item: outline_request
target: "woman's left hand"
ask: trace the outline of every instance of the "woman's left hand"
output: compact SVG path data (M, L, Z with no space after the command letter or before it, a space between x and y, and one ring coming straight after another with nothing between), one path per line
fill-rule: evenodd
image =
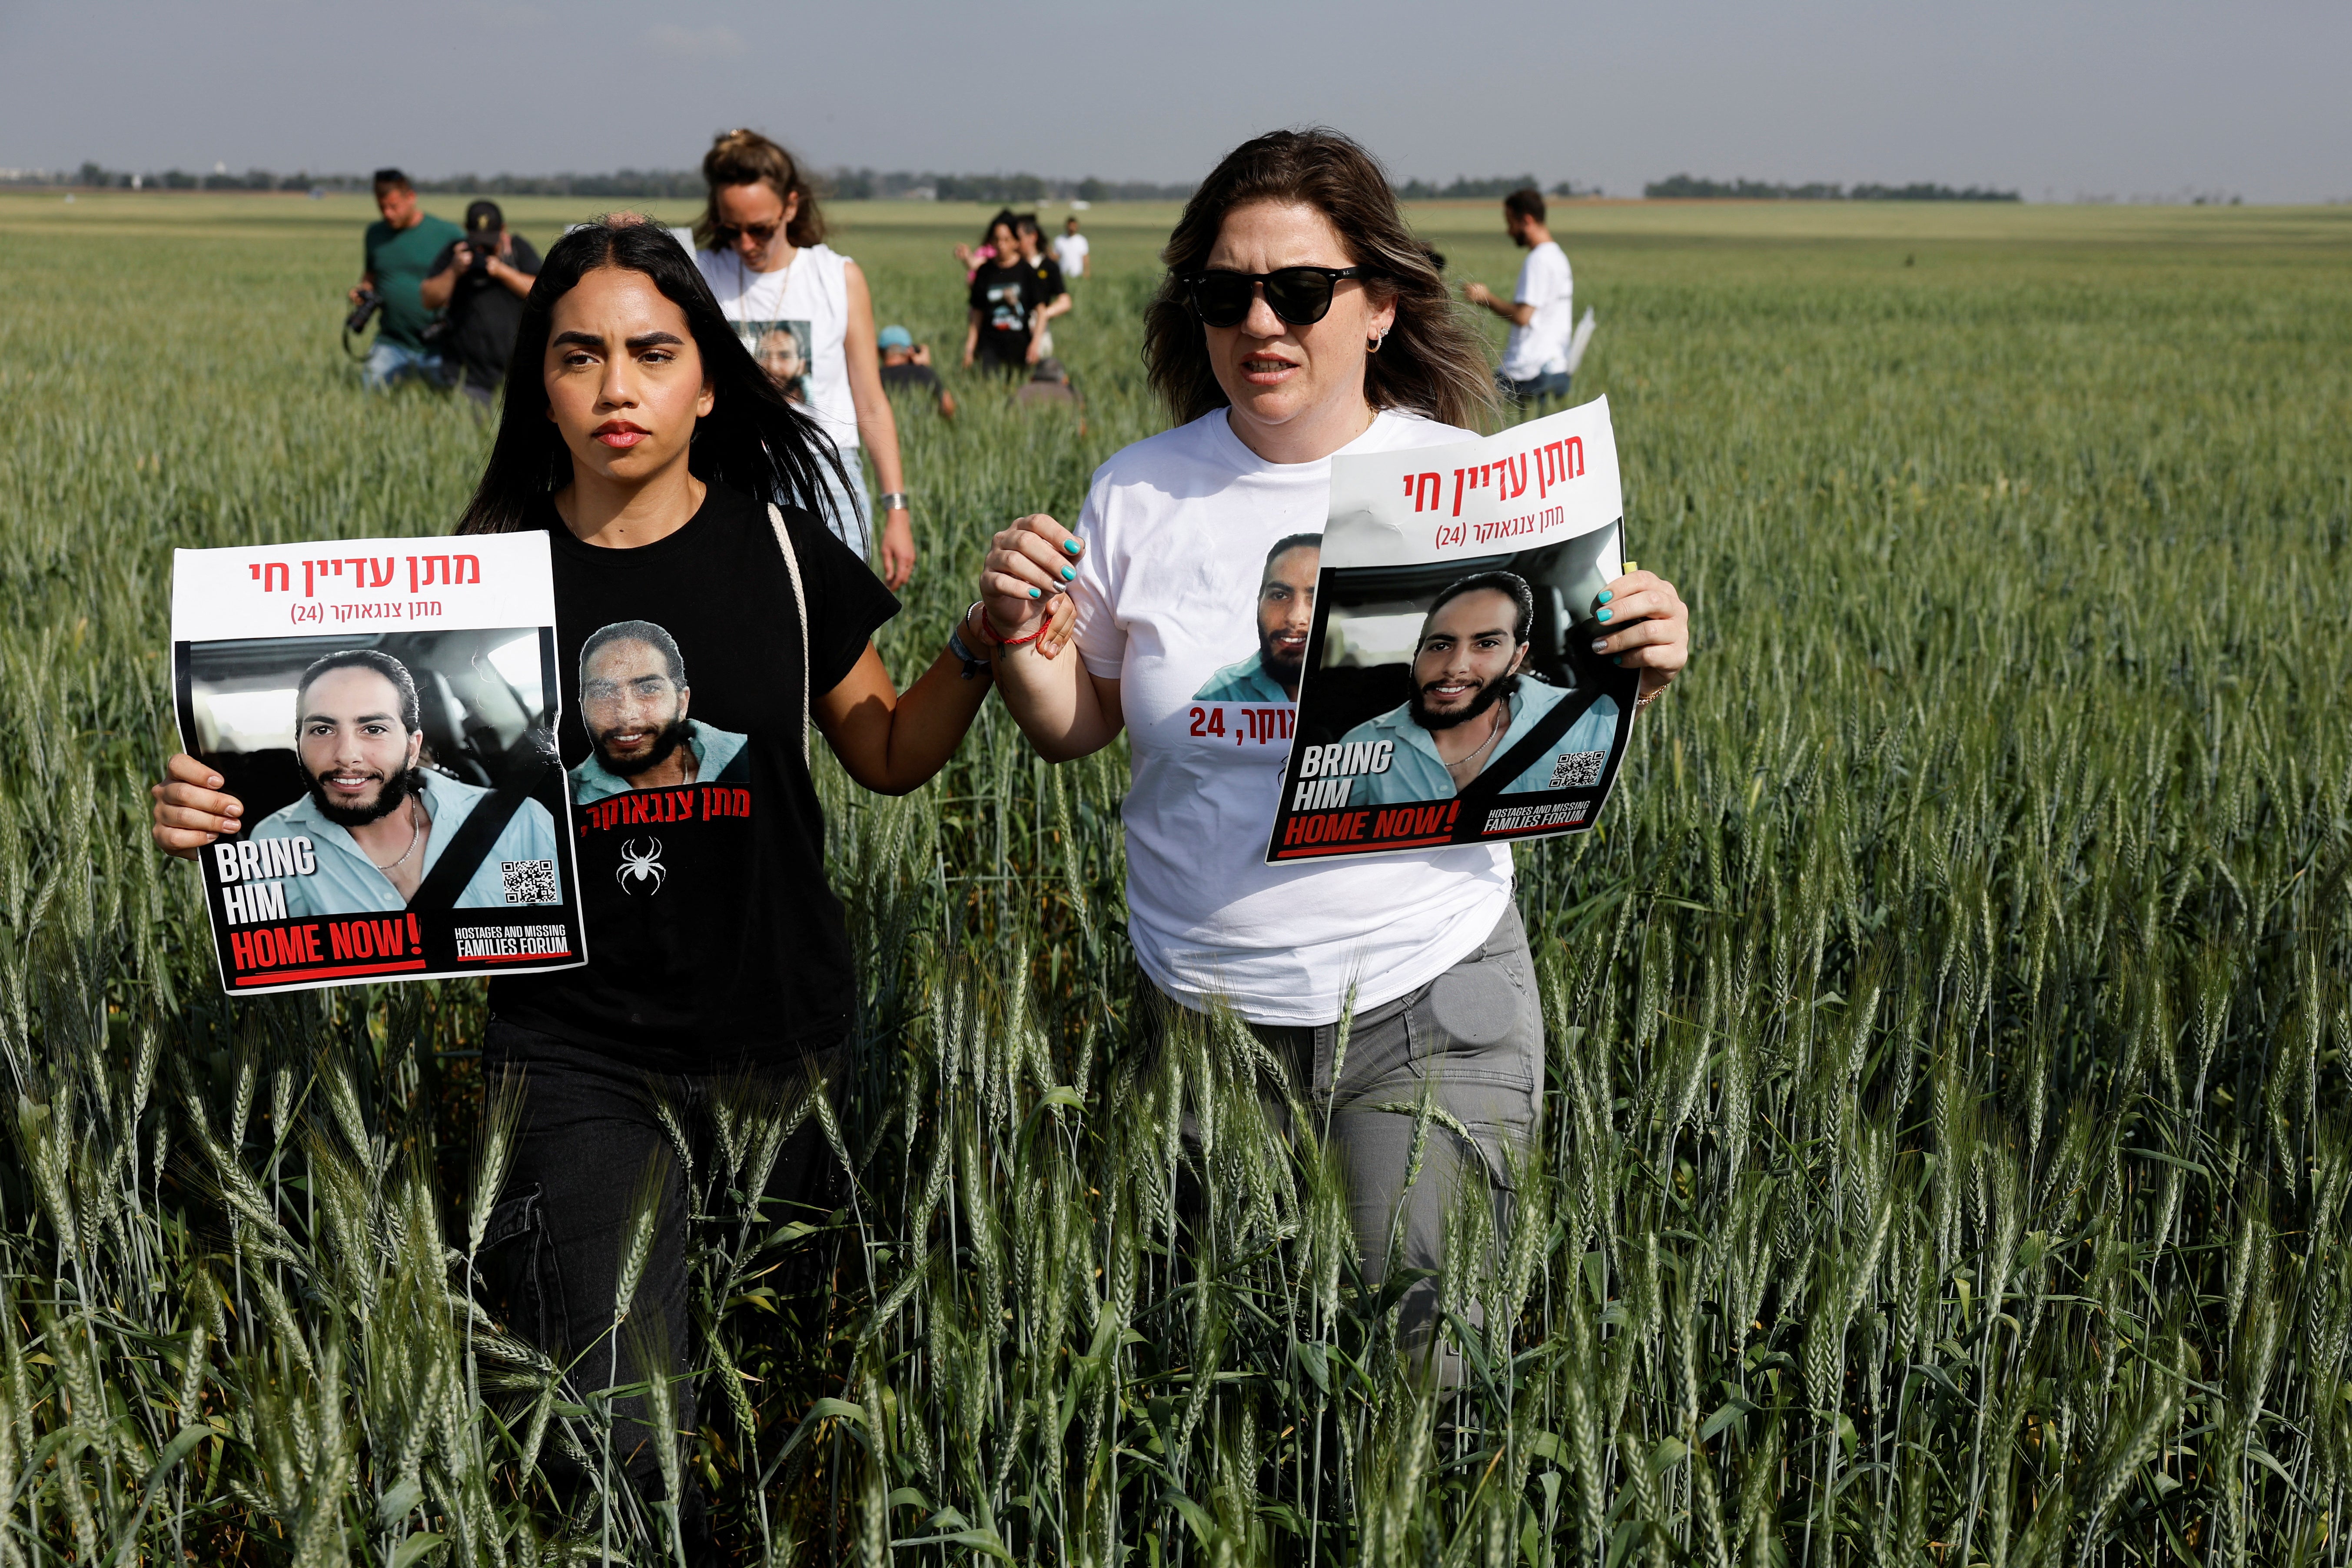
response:
M1647 698L1663 689L1688 662L1689 611L1672 584L1647 571L1634 571L1612 581L1595 605L1595 616L1601 623L1603 634L1591 643L1592 652L1641 673L1640 697Z
M904 588L912 576L916 562L916 552L911 528L910 514L905 508L887 512L878 545L878 574L886 586L896 592Z

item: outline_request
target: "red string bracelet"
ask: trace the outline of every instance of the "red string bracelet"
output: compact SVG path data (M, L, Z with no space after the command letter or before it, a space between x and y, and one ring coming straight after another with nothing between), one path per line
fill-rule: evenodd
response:
M975 612L982 612L977 616L978 626L983 640L996 647L1008 647L1024 646L1036 641L1051 625L1050 615L1036 631L1021 638L1005 638L1000 635L984 612L982 601L975 600L965 613L962 624L968 626L973 623Z

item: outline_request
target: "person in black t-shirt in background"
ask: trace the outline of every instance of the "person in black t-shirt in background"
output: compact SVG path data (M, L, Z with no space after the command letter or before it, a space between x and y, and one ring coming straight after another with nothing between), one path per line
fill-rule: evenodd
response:
M920 392L933 398L940 416L953 418L957 405L932 366L929 345L916 343L907 327L888 324L877 335L881 381L886 389L892 392Z
M540 268L540 258L528 241L506 229L501 210L493 201L477 200L467 208L464 237L446 245L419 289L425 306L432 309L447 308L447 329L441 344L445 359L460 374L463 391L487 407L505 374L522 317L523 304Z
M653 1105L664 1101L691 1118L750 1079L773 1107L813 1072L837 1081L856 1044L859 991L841 907L824 879L824 821L807 758L806 727L813 721L853 779L876 793L904 794L931 778L956 748L990 689L993 667L970 650L986 635L962 625L919 680L899 693L869 639L898 601L819 519L834 448L751 358L687 254L661 228L625 214L576 229L552 246L522 319L491 458L459 532L545 531L551 551L559 669L578 681L554 741L568 768L611 775L605 796L624 794L654 719L611 713L605 685L629 676L671 708L690 669L693 777L710 770L714 809L662 813L656 826L606 797L574 805L572 828L590 963L583 968L492 981L486 1059L499 1093L520 1095L519 1132L484 1263L509 1324L575 1372L569 1394L690 1366L686 1191ZM154 839L186 858L240 827L243 809L204 763L178 754L155 791ZM648 1181L660 1206L630 1324L658 1325L667 1367L622 1368L614 1336L621 1237ZM611 1454L645 1495L659 1496L664 1461L640 1397L616 1399ZM812 1193L828 1170L823 1141L807 1135L781 1158L770 1196ZM710 1560L704 1500L690 1485L677 1510L690 1562ZM570 1506L593 1482L574 1461L555 1454L542 1461ZM677 1384L677 1427L696 1429L694 1386ZM604 654L624 640L646 657L624 670ZM1053 658L1060 630L1031 653Z
M1034 276L1038 303L1034 319L1038 361L1055 355L1055 350L1051 329L1051 321L1073 309L1073 302L1060 262L1045 252L1038 215L1029 213L1017 216L1016 233L1024 262Z
M969 287L967 333L961 358L962 364L1017 376L1040 355L1034 338L1034 314L1045 302L1036 273L1021 256L1015 218L1002 214L992 226L992 256L979 266Z

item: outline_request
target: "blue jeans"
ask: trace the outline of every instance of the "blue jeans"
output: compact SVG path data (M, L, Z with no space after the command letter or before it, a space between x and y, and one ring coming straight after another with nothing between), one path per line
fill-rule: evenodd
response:
M873 543L870 503L859 450L854 447L839 452L850 488L845 492L835 479L828 465L819 464L829 502L823 521L862 560L870 561Z
M1528 380L1513 380L1497 372L1496 378L1497 388L1507 397L1518 403L1552 398L1565 399L1569 396L1571 376L1566 370L1542 374Z
M404 379L418 377L436 388L446 386L448 379L446 364L438 353L415 349L389 341L379 333L362 366L362 384L370 391L383 391Z

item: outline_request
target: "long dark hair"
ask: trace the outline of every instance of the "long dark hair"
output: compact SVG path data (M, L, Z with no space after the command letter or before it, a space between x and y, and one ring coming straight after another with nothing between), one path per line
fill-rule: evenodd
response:
M1366 368L1364 394L1372 407L1407 409L1454 426L1475 427L1493 415L1498 404L1485 342L1454 303L1426 248L1404 223L1385 171L1365 148L1339 132L1316 127L1262 134L1230 152L1190 198L1160 258L1170 270L1146 315L1144 354L1150 383L1179 423L1187 423L1230 402L1214 375L1202 326L1190 306L1184 279L1203 269L1227 213L1255 201L1306 205L1322 213L1338 231L1351 264L1374 270L1364 286L1396 307L1395 324Z
M763 182L787 205L795 195L800 203L785 230L788 240L796 248L822 243L828 232L813 183L793 154L774 141L749 128L720 132L701 163L708 191L705 211L693 228L698 245L711 247L721 220L717 207L719 189Z
M685 314L714 395L713 410L698 421L689 458L690 472L707 482L719 482L762 501L798 506L822 517L831 504L825 480L829 472L845 494L848 483L837 452L809 415L790 400L745 349L693 262L668 232L631 214L601 217L570 232L551 247L525 303L505 382L503 409L488 465L457 530L460 534L506 532L529 528L541 499L572 482L572 458L549 413L542 369L555 304L590 272L607 267L642 273Z

